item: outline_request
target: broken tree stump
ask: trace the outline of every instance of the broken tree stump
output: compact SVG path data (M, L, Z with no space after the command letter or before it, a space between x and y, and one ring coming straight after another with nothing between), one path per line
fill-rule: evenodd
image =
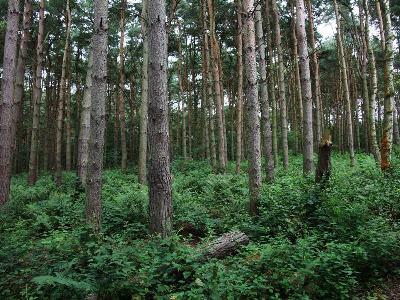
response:
M216 239L207 245L201 257L206 258L223 258L235 252L240 245L245 245L249 243L249 237L244 233L235 231L237 232L233 232L227 233Z
M329 181L331 166L331 150L332 146L331 135L329 131L326 131L321 139L320 144L319 142L318 160L318 164L316 170L316 177L315 179L316 183L325 183Z

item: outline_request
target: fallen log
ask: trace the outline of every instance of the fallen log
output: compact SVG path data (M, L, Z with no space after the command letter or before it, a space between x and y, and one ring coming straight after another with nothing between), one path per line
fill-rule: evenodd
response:
M202 259L217 258L223 258L234 253L240 245L245 245L249 243L249 237L244 233L235 231L233 232L227 233L219 237L207 245L202 253Z

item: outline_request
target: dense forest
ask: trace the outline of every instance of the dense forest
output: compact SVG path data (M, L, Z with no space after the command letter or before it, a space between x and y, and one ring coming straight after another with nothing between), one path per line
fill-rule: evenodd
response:
M1 75L0 118L0 299L400 299L400 0L11 0L0 0L0 71Z

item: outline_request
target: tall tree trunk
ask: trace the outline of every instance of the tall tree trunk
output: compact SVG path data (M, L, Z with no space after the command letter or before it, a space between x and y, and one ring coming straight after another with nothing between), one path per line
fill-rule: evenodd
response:
M221 89L222 83L221 85L220 79L221 71L219 67L219 48L217 39L216 35L215 20L214 8L212 0L207 0L208 4L209 17L210 21L211 47L211 61L214 78L215 101L216 107L217 124L218 138L218 148L219 170L220 172L224 173L226 168L225 153L225 141L223 115L223 89Z
M303 127L303 117L304 111L303 113L302 90L302 85L300 77L299 59L299 55L298 51L299 47L297 38L296 33L296 27L297 23L296 22L297 18L294 4L294 1L291 1L292 11L292 23L291 25L292 29L293 51L294 69L295 85L293 98L294 102L294 108L296 106L295 115L298 120L295 125L295 127L300 127L295 132L296 137L300 135L302 137L304 136ZM303 149L303 142L300 138L300 146L299 148Z
M343 38L341 30L341 22L337 0L334 0L334 5L337 27L337 38L339 54L340 64L342 70L343 76L343 84L345 96L346 106L347 127L348 145L350 157L350 165L354 166L355 162L354 149L353 126L351 104L349 87L348 80L348 75L345 56L343 44Z
M261 86L261 114L262 122L263 126L264 150L266 157L266 171L267 177L270 182L274 180L274 162L272 150L272 135L270 118L270 114L269 112L270 108L268 91L268 87L266 65L266 46L264 41L263 24L262 22L261 5L257 5L255 14L256 26L256 38L258 51Z
M316 134L315 132L316 140L319 142L322 136L323 126L322 100L321 97L320 72L319 66L318 57L316 46L314 24L314 19L311 0L307 0L308 15L309 25L310 30L309 34L311 49L313 75L314 87L314 97L316 109L315 108Z
M86 186L88 160L89 150L90 124L91 101L92 85L93 56L92 44L90 47L87 71L85 85L80 123L80 130L78 144L77 174L80 179L81 185Z
M125 103L125 99L124 95L125 89L125 53L124 49L125 37L125 20L126 0L121 0L120 17L120 47L119 52L119 81L118 98L119 118L120 122L121 148L121 168L124 172L127 168L127 153L126 130Z
M250 212L253 216L258 214L258 202L260 198L261 178L261 160L260 123L259 114L260 110L258 96L257 70L256 61L256 43L254 17L253 13L254 7L254 0L243 0L243 14L244 18L243 27L243 40L245 52L245 67L247 83L247 95L245 104L247 113L247 119L249 150L249 171L250 208Z
M206 157L211 163L212 158L211 151L211 137L208 110L208 105L209 101L208 94L208 85L209 87L208 78L208 44L207 23L206 9L205 5L205 0L202 0L201 5L202 13L201 17L202 27L202 37L203 41L202 46L202 122L204 130L205 144Z
M377 78L375 62L375 56L369 40L369 21L370 17L368 5L368 0L363 0L363 7L365 15L365 45L367 52L367 56L366 60L369 61L369 72L371 89L371 93L370 98L368 103L369 105L368 114L367 118L368 122L369 140L370 150L373 155L376 162L380 162L380 151L378 147L377 141L375 119L376 98L377 90ZM367 78L364 79L367 80Z
M169 136L168 121L167 77L167 44L165 0L152 0L149 4L148 12L149 16L149 107L149 172L148 176L149 188L149 210L150 232L159 234L164 237L170 234L172 227L172 192L170 166Z
M37 179L38 159L38 146L39 128L40 106L42 92L41 88L42 82L43 48L44 30L44 18L45 0L40 0L39 25L37 42L36 53L36 74L34 87L33 92L33 112L32 121L31 142L30 153L29 168L28 185L34 185Z
M69 46L71 26L71 19L69 18L70 14L69 0L67 0L67 25L66 38L62 66L62 71L59 90L58 108L57 117L57 122L56 145L56 184L61 186L62 180L62 135L64 112L64 105L66 86L66 72L69 50L68 52Z
M0 193L0 205L5 204L9 198L11 173L12 169L12 153L14 138L12 135L13 131L13 121L14 82L14 78L16 67L17 43L18 35L19 13L19 0L8 0L8 12L4 48L3 67L0 108Z
M209 131L210 145L211 165L214 171L216 170L217 161L216 154L216 150L215 129L213 111L212 106L213 100L212 102L213 97L212 86L212 76L210 59L209 38L208 34L207 13L207 0L203 0L202 10L203 20L203 32L205 59L204 63L205 65L207 89L207 103L206 103L208 114L207 120L208 124Z
M393 144L394 144L398 145L400 142L399 123L398 122L398 111L395 105L393 108Z
M94 7L93 56L93 83L91 105L91 118L89 146L89 154L86 191L86 217L87 223L91 225L96 233L99 231L101 223L101 197L102 179L103 157L104 142L105 120L105 111L107 80L107 63L108 21L108 0L94 0Z
M394 98L393 69L393 62L394 58L393 47L394 35L392 31L389 0L382 0L383 5L384 17L383 25L384 29L385 46L384 51L384 117L383 134L381 144L381 169L384 171L391 168L391 155L393 135L393 120Z
M143 40L143 56L142 79L141 97L140 118L140 126L139 149L138 172L138 177L139 183L144 184L146 181L146 173L147 151L147 138L148 116L148 90L149 86L148 79L148 65L149 57L148 34L148 0L142 0L142 7L141 24Z
M66 153L65 158L66 162L65 167L66 165L66 171L70 171L72 168L72 129L71 124L72 122L71 117L72 117L71 113L72 106L71 108L71 104L72 72L72 67L71 58L72 50L71 45L68 48L67 72L66 88L65 99L65 115L66 113L65 120L66 142L66 147L65 151ZM72 18L71 17L70 11L68 18Z
M27 52L28 45L30 34L29 32L31 27L32 15L32 0L25 0L24 8L23 21L22 25L23 27L19 48L18 59L16 70L15 86L14 97L14 101L12 107L12 129L11 127L12 146L11 155L13 156L15 152L17 128L22 114L24 89L25 75Z
M268 0L265 3L266 32L266 39L268 47L268 51L267 64L269 72L269 77L268 75L270 87L269 92L270 90L270 102L272 107L271 120L272 142L274 165L276 168L278 161L278 152L277 129L276 108L275 85L275 73L272 67L274 53L273 53L270 23L271 21L270 1Z
M287 118L286 95L285 87L284 68L283 57L281 39L281 34L280 23L279 21L280 17L277 5L276 0L272 0L272 9L274 17L275 25L275 30L276 46L278 57L278 78L279 98L281 118L281 133L283 156L283 165L284 169L287 169L289 164L288 143L288 127Z
M183 61L181 34L181 30L179 25L178 27L178 32L179 30L178 37L179 35L178 42L178 53L179 51L178 57L179 55L178 62L178 70L179 92L179 106L181 106L182 116L182 155L185 160L188 158L187 153L187 137L186 128L187 130L186 121L186 117L185 94L185 89L184 85L187 81L187 78L186 73L184 70L186 67L183 66Z
M242 5L241 0L236 0L237 16L237 38L236 42L237 46L237 53L238 91L236 109L236 173L240 173L241 168L242 146L242 139L243 117L243 35L242 30L243 28L241 10L242 12Z
M137 112L136 111L137 107L136 100L136 85L135 70L135 66L131 73L130 84L130 95L129 99L130 111L131 118L130 129L130 138L131 158L132 162L135 162L136 146L136 116Z
M297 17L296 22L296 26L298 37L299 54L301 75L302 95L304 112L303 120L304 124L303 126L304 130L303 135L303 171L306 175L310 174L313 168L313 135L312 98L312 90L310 74L310 65L307 44L307 40L305 24L305 15L304 0L296 0L296 13Z

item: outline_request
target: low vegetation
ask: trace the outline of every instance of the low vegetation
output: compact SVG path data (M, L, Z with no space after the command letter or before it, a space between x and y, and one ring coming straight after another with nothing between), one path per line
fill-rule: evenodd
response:
M64 173L64 184L58 189L50 175L43 175L34 187L27 187L25 175L13 177L10 200L0 211L0 299L81 299L92 293L98 294L101 299L137 299L157 297L168 299L220 299L257 298L263 295L268 299L343 299L355 297L375 299L388 277L392 279L400 276L400 162L396 157L392 173L384 177L371 156L357 155L357 167L348 169L348 157L334 154L332 175L328 186L323 191L316 187L312 178L302 177L302 158L293 156L289 171L278 169L275 184L263 184L259 218L253 219L248 213L248 196L246 165L243 165L243 175L234 174L234 164L229 165L227 175L213 175L207 162L177 160L173 166L174 234L165 240L148 234L148 199L146 187L137 183L136 171L109 170L104 173L102 231L96 235L86 224L84 215L85 197L83 192L76 189L75 173ZM250 237L250 243L224 259L199 259L201 251L209 241L222 234L235 230L242 231Z

